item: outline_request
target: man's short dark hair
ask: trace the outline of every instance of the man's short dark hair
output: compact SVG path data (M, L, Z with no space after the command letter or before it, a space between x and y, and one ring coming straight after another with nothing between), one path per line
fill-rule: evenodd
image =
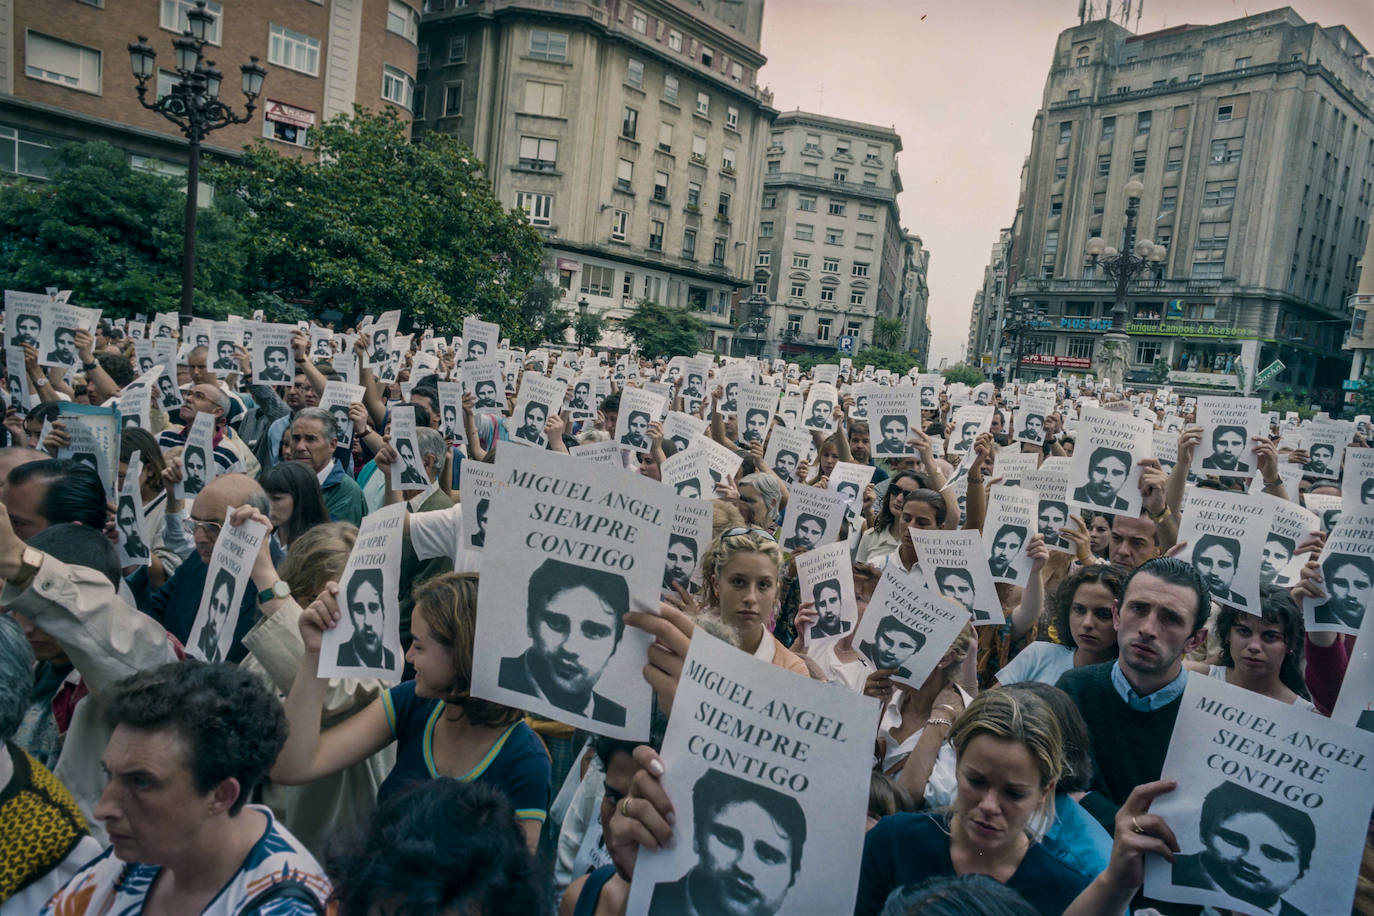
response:
M879 422L879 429L881 430L891 422L897 422L901 424L903 428L907 428L907 421L905 416L901 415L883 415Z
M923 647L926 641L925 634L905 624L894 614L881 619L875 630L874 637L875 641L884 634L894 631L899 631L910 636L916 644L918 650Z
M797 518L795 530L800 531L801 526L808 522L812 522L819 526L823 534L826 527L825 520L819 516L811 513L800 513Z
M1206 624L1212 599L1210 591L1203 581L1200 574L1192 564L1174 557L1161 557L1153 557L1131 571L1122 585L1119 600L1124 602L1131 583L1136 576L1143 573L1152 575L1169 584L1188 588L1196 593L1198 599L1190 635L1196 635Z
M384 594L384 578L382 569L377 567L368 567L354 570L349 580L346 596L346 603L351 618L358 591L364 584L373 585L380 599Z
M1240 436L1243 442L1247 439L1248 431L1244 426L1232 425L1218 425L1213 428L1211 440L1214 445L1224 434L1235 434Z
M47 554L68 565L88 568L102 575L117 587L122 578L118 553L113 543L103 534L102 530L87 525L68 522L50 526L29 538L28 545Z
M1007 523L998 528L993 539L994 544L1001 539L1005 534L1010 533L1016 534L1022 544L1026 541L1027 531L1025 527L1011 523Z
M173 730L186 745L188 766L197 791L205 795L226 779L233 778L239 782L239 795L228 811L232 815L238 813L271 768L287 737L287 723L280 703L257 676L232 664L213 664L187 659L140 672L119 682L105 699L104 719L110 729L123 726L142 731Z
M1316 828L1310 816L1304 811L1287 806L1269 796L1261 794L1233 782L1224 781L1208 792L1202 803L1199 822L1199 832L1204 844L1208 843L1220 825L1227 817L1237 814L1259 814L1271 820L1299 849L1300 877L1307 871L1316 841Z
M1198 538L1192 554L1193 558L1200 556L1207 550L1216 546L1222 547L1232 558L1235 563L1239 564L1241 551L1240 542L1234 538L1209 533L1202 535Z
M264 349L264 358L271 357L273 354L280 353L284 358L287 354L287 348L280 346L269 346Z
M749 408L746 413L746 424L757 416L761 416L766 419L769 413L767 410L760 408Z
M619 643L624 627L624 615L629 609L629 592L624 578L609 571L580 566L554 559L546 559L531 576L528 584L527 625L532 630L550 602L560 593L579 587L586 587L595 593L615 611L615 643Z
M971 572L961 567L943 567L935 570L934 576L938 584L952 576L960 578L967 582L971 588L975 588L974 578Z
M772 818L787 836L790 849L790 869L794 879L799 868L807 830L804 810L795 797L772 788L749 782L735 775L716 769L708 769L696 782L692 790L694 834L698 842L705 840L706 827L721 810L732 804L749 803L759 806Z
M133 364L121 354L108 352L97 353L95 360L119 387L127 386L135 380L136 376Z
M837 595L842 596L843 592L839 579L831 578L820 581L813 586L812 592L813 600L818 601L821 593L827 590L833 590Z
M96 470L86 463L72 459L43 459L18 465L10 470L7 477L7 486L12 488L37 479L46 480L49 485L38 508L39 513L50 526L68 522L77 522L99 531L103 531L108 511L105 489Z
M1295 539L1278 534L1270 533L1266 537L1266 544L1272 542L1276 542L1283 546L1290 557L1296 548Z
M669 547L676 545L689 548L694 558L698 556L699 552L697 544L694 539L681 535L670 535L669 542Z
M223 587L227 587L228 593L228 602L230 606L230 611L232 614L234 595L237 583L235 575L228 568L221 568L214 579L213 586L210 591L211 599Z
M1124 468L1129 469L1132 464L1132 457L1128 451L1099 445L1091 454L1088 465L1090 470L1104 460L1113 459L1122 463Z
M1358 569L1374 583L1374 558L1355 554L1331 553L1322 564L1323 581L1325 581L1339 569L1346 566L1352 566Z
M639 410L634 410L629 413L627 422L632 423L637 418L642 418L646 423L649 422L649 415L647 412Z

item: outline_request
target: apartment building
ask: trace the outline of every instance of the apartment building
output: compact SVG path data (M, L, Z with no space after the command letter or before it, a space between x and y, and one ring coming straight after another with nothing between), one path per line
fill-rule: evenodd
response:
M501 202L524 210L547 239L550 270L556 273L568 309L585 299L594 313L621 318L642 299L691 310L707 323L704 347L730 353L746 316L737 304L750 283L750 229L758 219L760 166L773 111L769 94L757 85L763 2L660 0L561 0L557 5L533 0L427 0L422 18L416 132L441 131L455 135L475 149Z
M143 35L158 54L156 87L149 81L149 101L166 94L176 79L173 42L187 27L187 16L196 0L0 0L0 172L42 179L54 148L70 141L103 140L128 151L135 165L170 174L185 174L186 141L175 125L139 104L127 46ZM244 109L239 67L255 56L267 72L256 110L248 124L226 126L210 135L203 148L213 155L231 156L259 136L285 152L300 151L314 126L357 105L374 110L389 105L408 117L414 96L420 0L206 0L206 9L214 15L205 55L224 75L220 97L240 115Z
M1129 295L1127 381L1143 381L1165 368L1174 385L1219 390L1250 390L1255 373L1278 358L1286 365L1265 390L1310 389L1320 403L1335 406L1350 360L1339 351L1374 201L1374 67L1365 48L1345 26L1322 27L1284 8L1215 25L1185 25L1138 36L1108 21L1091 22L1060 33L1034 128L1021 199L1007 297L1019 315L1050 323L1020 350L1021 375L1047 374L1091 365L1103 334L1112 329L1113 284L1095 268L1084 247L1092 236L1121 247L1125 230L1126 186L1133 178L1143 183L1136 237L1164 245L1168 254L1151 275L1132 284ZM996 355L998 340L969 340L978 353Z

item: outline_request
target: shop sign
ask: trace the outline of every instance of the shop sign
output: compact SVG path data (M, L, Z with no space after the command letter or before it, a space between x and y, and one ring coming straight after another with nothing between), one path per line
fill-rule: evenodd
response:
M267 120L307 129L314 128L316 121L316 112L296 107L279 101L268 100L265 111L265 116Z
M577 271L580 265L578 261L564 258L557 258L557 269L560 271Z
M1022 356L1021 365L1051 368L1084 369L1091 369L1091 359L1079 357L1057 356L1033 354Z
M1060 320L1059 329L1064 330L1077 330L1108 331L1112 329L1112 318L1077 318L1065 317Z
M1230 373L1211 373L1171 370L1168 374L1169 381L1185 385L1235 388L1239 387L1238 379Z
M1165 321L1161 322L1129 322L1126 327L1126 333L1179 337L1224 338L1234 338L1253 337L1253 333L1241 328L1215 324L1188 322Z

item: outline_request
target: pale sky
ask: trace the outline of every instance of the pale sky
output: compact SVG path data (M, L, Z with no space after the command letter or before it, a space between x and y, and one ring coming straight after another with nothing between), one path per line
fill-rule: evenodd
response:
M931 253L929 279L932 366L945 356L956 363L966 340L970 307L1000 228L1009 226L1016 206L1020 173L1058 32L1078 24L1077 0L765 0L762 49L768 59L759 82L771 88L779 111L796 109L896 128L904 143L898 165L905 191L898 197L904 226L921 237ZM1138 26L1141 33L1182 24L1214 24L1275 8L1278 4L1247 6L1233 0L1148 0ZM1374 4L1367 0L1295 0L1290 4L1305 20L1325 26L1346 25L1366 47L1374 51ZM1113 0L1114 15L1123 0ZM1106 0L1094 0L1100 11Z

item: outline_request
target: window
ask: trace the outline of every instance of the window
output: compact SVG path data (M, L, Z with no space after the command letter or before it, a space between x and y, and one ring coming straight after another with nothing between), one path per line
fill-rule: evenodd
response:
M413 43L417 41L419 22L419 13L402 0L389 0L386 24L387 30L403 37Z
M1133 173L1142 173L1146 170L1147 158L1146 150L1137 151L1133 154L1132 165Z
M679 31L671 30L668 36L668 44L671 50L677 52L681 52L683 45L683 36Z
M817 197L813 195L799 195L797 206L799 210L810 212L816 212L817 208Z
M860 205L858 217L860 221L876 222L876 207Z
M1052 260L1042 265L1042 271L1041 275L1043 279L1053 279L1054 277L1055 265Z
M613 213L611 229L611 239L618 241L625 241L627 237L627 233L629 217L629 212L621 209L615 209Z
M1102 122L1101 133L1101 139L1106 140L1113 139L1115 132L1115 116L1111 117L1105 117Z
M822 270L827 273L838 273L840 268L840 259L836 257L823 257Z
M788 314L786 326L786 330L794 334L800 334L802 329L803 315L799 314Z
M1165 172L1176 171L1181 169L1182 158L1183 154L1182 147L1169 147L1167 154Z
M1050 230L1045 233L1044 247L1043 250L1045 254L1049 254L1057 252L1059 234L1057 230Z
M1233 104L1218 105L1216 116L1216 121L1221 122L1232 121L1234 108Z
M536 59L558 62L566 62L568 42L568 33L555 32L539 29L531 29L529 56Z
M519 166L533 170L550 171L556 169L557 148L558 144L556 140L522 136L521 140Z
M1097 166L1097 175L1104 178L1110 174L1111 166L1111 157L1108 153L1098 157Z
M687 206L692 209L697 209L700 204L700 196L702 188L700 184L696 182L688 182Z
M1062 144L1070 142L1072 135L1072 121L1065 121L1059 123L1059 131L1058 142Z
M417 69L426 69L429 65L429 45L422 44L417 47L416 61Z
M649 250L662 252L663 248L663 239L665 227L665 223L660 220L652 220L648 244Z
M834 181L840 182L844 182L848 180L848 171L844 168L834 168L832 177Z
M1067 93L1067 100L1078 100L1080 96L1080 89L1070 89Z
M186 15L188 11L195 8L195 0L161 0L160 27L176 32L179 35L190 28ZM207 2L206 10L215 15L207 30L207 42L214 45L221 45L220 33L222 18L222 5L217 2Z
M1160 355L1161 345L1159 341L1137 341L1135 351L1135 362L1139 364L1152 365Z
M830 200L828 203L828 214L834 216L844 216L846 208L845 202L837 200Z
M827 303L833 303L835 300L835 287L831 286L822 286L820 290L819 301Z
M415 86L414 78L398 68L384 64L381 94L382 98L399 105L409 110L412 106Z
M1232 164L1240 161L1243 143L1243 138L1238 137L1234 138L1212 141L1210 155L1211 164Z
M818 342L825 342L831 340L833 319L827 317L818 319L817 326L816 338Z
M765 251L759 251L757 254L756 266L761 267L769 267L771 264L771 251Z
M708 68L712 66L714 58L714 51L709 47L703 46L701 50L701 63Z
M516 207L525 212L531 224L538 226L546 226L551 225L552 195L528 192L516 192Z
M697 114L703 117L709 117L710 105L709 95L704 92L698 92L696 98L696 105L695 110Z
M447 64L460 64L465 62L466 58L466 54L467 36L464 34L451 37L448 44L447 55Z
M622 289L621 293L622 297L628 299L633 295L634 273L627 270L623 276Z
M725 123L726 128L732 130L737 130L738 126L739 112L738 108L732 106L727 108Z
M1054 180L1061 180L1066 179L1068 167L1068 162L1067 158L1060 158L1055 160L1054 171Z
M683 230L682 257L686 259L695 259L696 239L696 230L688 228Z
M736 148L731 146L727 146L723 148L722 159L722 168L728 172L734 172L736 164Z
M1237 185L1235 181L1219 181L1217 182L1207 182L1204 187L1203 207L1228 206L1234 203Z
M870 233L857 233L855 242L856 248L864 250L871 250L873 247L874 236Z
M657 145L658 149L664 152L670 152L672 148L672 137L674 125L667 122L660 122Z
M1144 111L1137 114L1136 135L1144 135L1149 133L1152 121L1152 112L1148 111Z
M653 200L663 202L667 200L668 192L669 172L659 170L655 172L655 182L652 197Z
M802 162L802 174L806 176L814 177L818 176L818 165L816 162ZM769 174L776 174L777 169L772 169ZM775 164L770 162L770 169Z
M697 162L704 163L706 159L707 142L705 137L700 135L694 135L692 144L691 159Z
M863 177L863 183L865 186L872 187L876 186L877 180L877 173L871 172L864 172Z
M1204 222L1199 224L1198 235L1195 244L1195 251L1201 252L1205 251L1214 253L1208 255L1205 259L1212 260L1218 259L1214 252L1220 251L1224 253L1229 241L1229 222Z
M744 73L742 65L738 62L731 62L730 72L731 78L734 82L741 82Z
M318 73L319 51L319 40L275 24L270 24L268 59L270 63L314 76Z
M865 294L863 290L851 290L849 298L849 304L852 306L861 306L864 304Z
M528 80L525 85L524 113L548 116L561 116L561 106L563 87L559 84Z
M1090 359L1093 353L1094 339L1090 337L1071 337L1067 339L1066 356L1075 358Z
M632 59L627 62L626 83L636 89L643 89L644 67L642 62L637 60Z
M631 14L631 26L633 30L641 34L647 33L647 17L644 12L637 10Z
M817 133L807 133L805 139L803 151L818 154L822 154L821 141L821 136Z
M1051 196L1049 210L1049 215L1053 217L1061 215L1063 204L1063 199L1061 195Z
M612 268L598 265L584 264L580 292L584 294L603 296L611 296L614 284L614 272Z
M724 192L720 192L718 200L718 207L716 215L718 219L727 220L729 219L731 203L731 194Z
M837 139L835 157L847 157L850 155L851 141L847 139Z
M622 158L618 160L616 183L616 189L622 191L630 191L632 188L634 165L633 161Z
M794 253L792 257L792 269L809 269L809 253Z
M1088 53L1084 52L1077 55L1075 62L1075 67L1088 67L1089 59Z
M1234 69L1241 70L1248 68L1251 64L1252 57L1248 56L1244 56L1242 57L1236 57L1234 64Z
M768 192L763 195L762 200L762 209L773 209L776 207L777 199L777 194L774 192Z
M855 278L865 278L869 276L869 263L855 261L852 266L851 272L851 276Z
M101 74L102 60L100 51L62 41L31 31L27 33L25 54L26 62L25 72L28 77L57 84L66 87L94 93L101 92Z
M315 112L283 106L278 103L269 103L264 115L264 138L306 147L308 140L308 134L315 121Z
M621 135L624 138L632 140L636 139L637 131L638 110L628 107L623 108Z
M677 104L679 96L679 81L677 77L665 75L664 79L662 96L663 100L673 104Z
M1092 212L1094 216L1099 216L1103 215L1105 208L1105 192L1094 192L1092 200Z
M444 104L443 115L446 117L461 116L462 112L462 83L445 86Z
M758 238L772 238L773 236L774 223L771 221L761 221L759 227Z
M1167 188L1162 192L1159 211L1161 213L1169 212L1175 210L1177 205L1177 188Z
M809 241L814 241L814 225L799 223L795 225L794 234L794 238L798 240Z
M727 239L721 236L716 236L713 242L712 257L712 264L719 266L723 265L725 260L726 245Z
M835 245L842 245L844 242L844 235L843 230L835 228L827 228L825 232L825 238L826 244Z
M793 281L790 286L790 297L794 299L804 299L806 295L806 283Z
M866 152L864 162L867 164L881 164L881 149L877 144L866 144Z

